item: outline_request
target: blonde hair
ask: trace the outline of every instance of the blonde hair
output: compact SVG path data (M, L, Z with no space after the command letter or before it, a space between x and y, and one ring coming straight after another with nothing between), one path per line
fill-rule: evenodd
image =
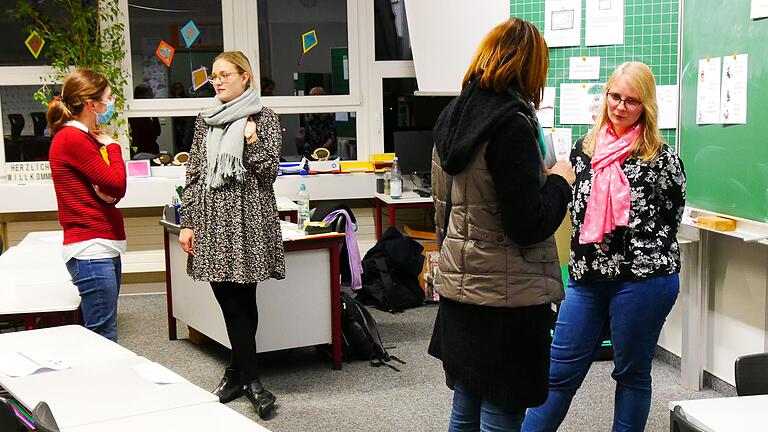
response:
M230 63L236 67L240 74L247 73L248 83L245 85L255 89L252 69L249 61L245 54L240 51L225 51L215 57L213 63L221 59Z
M639 94L640 101L643 107L643 112L638 120L643 126L643 133L636 139L632 155L644 162L649 162L657 157L661 148L665 143L658 128L658 107L656 99L656 84L654 76L649 67L641 62L626 62L617 67L605 85L605 90L607 94L619 78L623 77L627 79L629 86ZM601 110L594 125L585 138L583 149L584 153L591 157L594 153L595 145L600 129L609 121L608 112L608 99L606 96Z
M466 87L470 82L477 80L477 86L500 94L513 84L517 86L525 99L530 101L538 108L542 98L549 62L549 54L546 42L536 27L527 21L512 17L495 27L484 37L463 79L462 88Z
M89 101L100 100L109 84L106 78L100 73L88 69L78 68L66 78L63 84L61 94L57 96L49 103L46 117L51 136L53 136L69 121L76 119L82 112L85 106Z

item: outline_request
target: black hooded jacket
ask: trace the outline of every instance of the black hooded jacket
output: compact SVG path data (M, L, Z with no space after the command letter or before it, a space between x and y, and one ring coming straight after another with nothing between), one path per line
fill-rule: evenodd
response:
M542 159L538 144L533 108L513 88L501 95L479 89L471 83L443 111L434 130L435 147L441 161L441 167L448 175L455 175L465 170L480 146L487 141L485 158L501 207L501 215L505 233L518 244L525 245L545 240L553 234L564 218L566 206L571 197L571 188L563 178L557 175L548 175L542 186ZM461 303L442 297L428 353L442 361L447 385L453 389L459 383L466 391L498 404L507 414L522 414L526 408L542 404L547 399L550 348L551 310L549 304L512 308L484 306ZM518 112L525 114L528 119L521 117Z
M550 174L542 187L541 183L542 157L539 148L535 114L532 105L524 100L518 92L511 88L501 94L478 88L473 81L442 112L433 131L433 137L443 170L450 175L459 174L466 168L477 148L488 140L485 157L501 206L504 231L512 240L521 245L533 244L544 240L553 234L562 221L567 205L571 199L571 188L561 176ZM518 112L525 114L529 121L519 116Z

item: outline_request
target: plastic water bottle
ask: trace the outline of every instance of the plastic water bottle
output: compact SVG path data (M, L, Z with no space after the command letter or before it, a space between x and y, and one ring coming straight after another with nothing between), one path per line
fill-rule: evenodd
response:
M402 195L403 187L403 182L401 173L398 162L398 158L394 157L391 171L390 188L390 195L392 199L400 199Z
M299 191L297 196L298 212L298 225L299 229L304 229L304 224L310 220L310 199L309 194L304 183L299 184Z

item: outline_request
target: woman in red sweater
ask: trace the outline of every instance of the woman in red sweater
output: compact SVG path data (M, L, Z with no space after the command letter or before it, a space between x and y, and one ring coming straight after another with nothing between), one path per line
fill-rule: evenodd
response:
M123 217L115 205L126 192L126 175L120 146L110 135L98 130L96 124L107 123L113 114L115 98L105 77L97 72L85 69L77 69L64 82L61 95L55 97L49 105L47 114L48 125L53 137L49 158L58 205L58 218L64 232L63 258L81 297L81 308L87 328L113 341L117 341L117 301L121 279L121 255L125 253L126 244Z

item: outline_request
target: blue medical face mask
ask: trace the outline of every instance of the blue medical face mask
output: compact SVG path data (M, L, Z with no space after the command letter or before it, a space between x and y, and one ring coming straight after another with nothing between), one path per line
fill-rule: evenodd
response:
M110 102L106 104L107 110L103 113L97 113L97 124L105 124L109 122L114 113L115 103L114 101L110 101Z

